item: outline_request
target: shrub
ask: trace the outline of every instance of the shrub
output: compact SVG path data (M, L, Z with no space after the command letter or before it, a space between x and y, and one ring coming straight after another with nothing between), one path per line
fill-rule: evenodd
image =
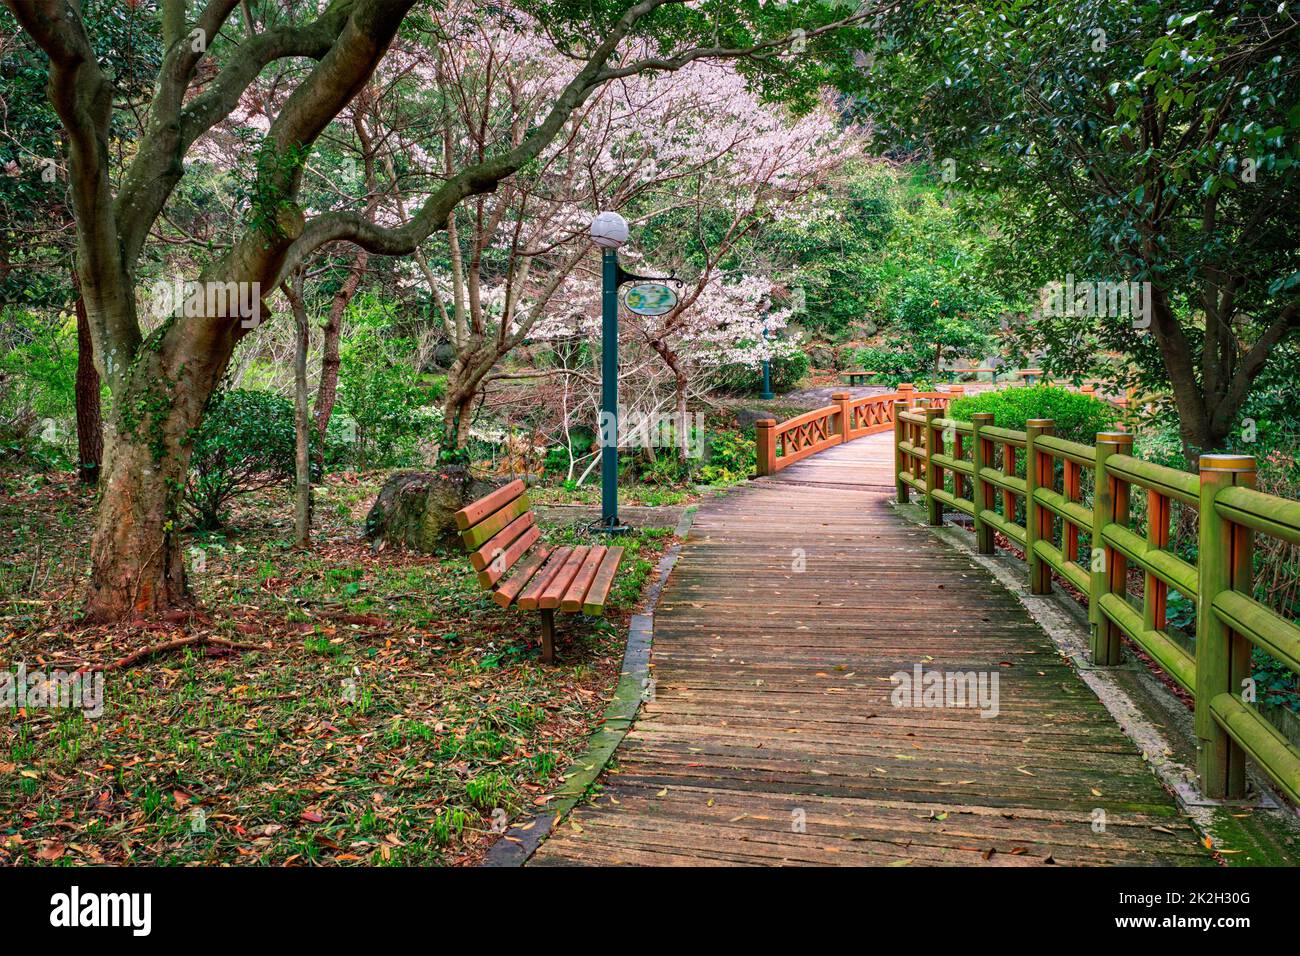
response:
M945 363L958 359L977 359L991 351L995 344L992 334L1001 301L972 285L961 276L932 268L910 272L900 280L887 297L883 320L888 331L881 344L858 349L853 357L859 367L902 376L889 384L936 376Z
M733 363L718 367L715 373L717 389L722 393L735 395L756 394L762 390L762 366L742 363ZM792 349L787 352L774 356L771 362L771 385L774 393L785 393L791 391L806 377L810 369L810 359L802 350Z
M337 408L351 424L343 438L353 440L353 461L359 469L390 465L405 465L412 462L420 435L425 429L429 416L423 407L426 395L415 367L402 359L414 349L410 340L388 338L388 330L367 314L360 319L341 347Z
M544 470L549 473L558 474L567 473L570 466L570 460L569 449L564 445L556 445L548 448L544 460ZM574 458L580 458L590 453L595 445L595 435L593 430L579 426L571 430L570 437Z
M295 434L293 405L283 398L270 392L239 390L219 390L212 397L194 442L190 473L186 488L186 502L201 529L220 527L224 507L237 496L292 479L295 473Z
M969 420L972 413L994 413L994 426L1022 431L1029 419L1040 418L1052 419L1055 423L1055 435L1065 439L1093 445L1097 433L1111 429L1116 421L1116 412L1110 405L1094 397L1057 387L1042 385L1033 387L1019 387L986 392L957 400L950 405L949 416L961 420Z
M904 382L911 382L919 386L919 369L909 362L897 351L875 346L864 346L853 350L850 367L856 370L871 371L882 373L871 379L873 384L881 384L892 389ZM924 376L928 378L931 370L926 366Z
M67 468L76 463L75 382L77 359L76 320L54 311L31 311L7 306L0 310L0 460L11 458L40 470Z
M717 431L709 438L706 459L699 473L700 480L707 484L730 484L750 478L756 470L756 433L752 428L744 431Z

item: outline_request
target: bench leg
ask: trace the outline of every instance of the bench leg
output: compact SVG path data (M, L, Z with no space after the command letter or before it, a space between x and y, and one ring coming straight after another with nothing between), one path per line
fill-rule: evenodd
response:
M550 664L554 662L555 624L554 609L546 609L541 611L542 635L542 662Z

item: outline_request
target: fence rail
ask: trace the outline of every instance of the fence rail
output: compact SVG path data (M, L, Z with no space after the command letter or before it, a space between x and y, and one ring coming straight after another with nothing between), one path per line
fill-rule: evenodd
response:
M1251 647L1258 647L1300 674L1300 628L1252 596L1252 558L1256 534L1300 545L1300 503L1255 491L1255 459L1245 455L1204 455L1195 475L1133 458L1131 433L1099 433L1093 446L1056 438L1052 420L1030 420L1023 431L993 427L991 414L974 414L970 423L942 417L939 407L913 407L911 397L893 400L896 486L899 502L907 502L913 490L924 497L931 525L942 525L945 509L964 513L974 520L977 552L992 554L998 532L1024 551L1032 594L1050 593L1052 571L1088 599L1092 663L1104 666L1120 663L1121 638L1126 635L1193 696L1198 745L1198 774L1203 792L1210 798L1239 798L1245 793L1245 757L1253 759L1292 799L1300 803L1300 751L1252 706ZM1169 550L1172 504L1198 511L1197 561L1188 562ZM1195 652L1187 650L1169 629L1167 614L1171 589L1196 606ZM1146 494L1146 534L1135 533L1129 521L1132 494ZM1129 566L1140 572L1144 582L1140 602L1128 593ZM1092 473L1092 504L1083 501L1084 472Z

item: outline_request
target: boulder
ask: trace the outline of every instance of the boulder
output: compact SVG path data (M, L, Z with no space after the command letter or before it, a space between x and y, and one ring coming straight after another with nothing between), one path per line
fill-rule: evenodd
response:
M805 350L813 367L819 370L834 370L836 366L836 356L834 350L828 346L820 345L814 345Z
M457 357L454 346L449 342L440 342L434 349L432 357L434 365L438 368L443 369L450 369L455 362Z
M407 548L423 553L434 553L447 550L459 550L461 544L453 513L497 488L501 483L473 476L463 465L450 465L435 472L401 472L390 477L381 489L366 519L365 535L378 549L386 545Z

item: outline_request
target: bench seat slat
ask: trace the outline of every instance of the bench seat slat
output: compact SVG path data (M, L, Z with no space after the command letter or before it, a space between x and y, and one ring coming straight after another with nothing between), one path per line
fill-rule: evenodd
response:
M574 548L561 570L548 584L539 598L538 608L546 610L558 608L562 597L573 581L591 549L590 546L579 546Z
M580 611L586 594L608 549L603 546L592 546L573 580L564 593L559 606L560 610L564 612Z
M471 551L479 548L517 518L530 511L530 502L528 496L523 494L472 527L462 532L462 540L467 549Z
M453 515L459 531L465 531L522 495L525 490L525 482L517 479L465 507Z
M603 614L604 606L624 551L623 547L614 547L608 549L585 597L582 608L583 613L592 616L599 616Z
M485 588L489 588L496 584L529 548L540 539L540 531L535 525L530 527L507 548L499 561L493 561L483 570L478 573L479 582Z
M502 530L486 542L481 548L470 555L471 564L476 571L484 571L500 552L507 552L512 543L534 525L534 515L530 512L517 517ZM510 562L506 569L514 562Z
M572 552L572 547L560 547L553 551L543 567L536 574L516 599L516 606L524 610L534 610L538 608L538 601L541 594L549 583L562 568Z
M535 550L515 571L508 579L502 582L493 595L493 601L503 607L508 608L538 570L543 565L550 553L550 549L543 546Z

